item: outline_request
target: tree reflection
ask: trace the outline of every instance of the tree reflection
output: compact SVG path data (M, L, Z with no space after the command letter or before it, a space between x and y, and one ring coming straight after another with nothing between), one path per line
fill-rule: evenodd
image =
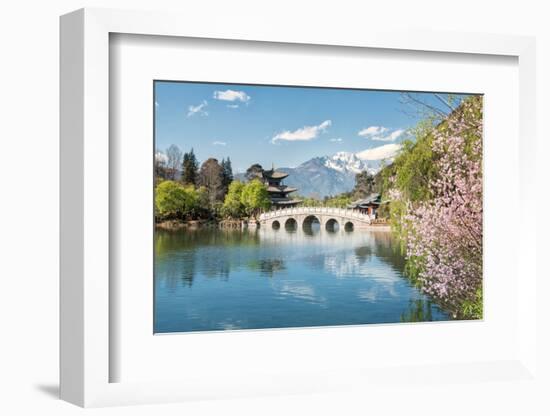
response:
M175 231L157 230L155 234L155 266L162 267L162 275L168 286L174 286L178 280L187 286L191 286L196 275L200 273L209 278L228 279L232 271L242 265L239 253L249 247L259 246L261 244L283 244L289 241L327 245L327 251L311 258L311 263L317 267L323 267L323 262L318 259L331 252L333 245L336 250L339 244L361 245L354 247L356 266L365 267L374 255L384 262L390 264L395 270L403 271L405 261L393 244L391 234L386 232L372 232L364 233L357 231L346 233L342 230L326 231L320 232L320 224L316 217L312 217L304 223L303 228L298 231L296 221L287 221L283 230L223 230L211 228L188 229ZM251 270L256 270L263 275L271 276L286 269L283 258L265 258L265 254L253 252L248 253L259 257L250 261L245 265ZM231 248L238 248L238 250L227 250Z
M355 255L360 262L362 264L363 264L368 261L372 257L373 251L372 247L368 246L359 246L361 247L357 247L354 251Z
M231 229L227 230L212 228L204 228L192 229L188 229L171 231L169 230L155 230L155 236L156 242L155 247L157 256L162 256L173 251L178 251L205 246L251 246L260 244L260 240L257 231L237 230Z
M409 310L401 315L401 322L420 322L431 321L433 320L432 309L432 302L428 300L419 299L409 301Z
M261 275L272 277L277 273L286 270L285 262L281 259L260 259L258 260L251 261L247 264L250 270L259 271Z
M157 274L161 276L168 287L175 287L178 280L185 286L192 286L195 276L199 273L208 278L229 279L232 270L238 269L241 265L240 252L248 247L253 247L261 244L260 232L247 230L225 230L205 228L172 231L168 230L157 230L155 234L155 265ZM253 251L248 253L259 257L249 261L245 266L250 270L256 271L261 275L272 277L276 274L287 269L283 258L262 258L260 252ZM279 230L288 235L297 234L297 223L289 222L287 230ZM278 234L277 231L269 230L272 235ZM227 250L231 248L238 248L239 250Z
M403 275L405 260L389 232L355 230L347 233L343 228L332 232L320 228L319 222L312 219L302 227L294 228L295 224L286 224L276 231L268 227L258 230L187 229L176 231L157 230L155 234L155 282L157 289L174 293L181 287L192 287L196 279L228 281L230 276L281 277L280 281L284 281L283 273L289 278L301 277L301 273L312 273L316 276L328 275L340 279L363 279L359 285L334 282L335 298L339 290L349 291L363 302L377 303L386 302L400 302L402 297L415 290L407 283ZM440 319L441 311L425 297L416 291L414 299L407 304L409 298L403 299L403 308L395 312L395 319L404 322L419 322Z
M390 232L373 231L372 234L374 239L376 254L381 260L392 266L397 270L403 272L404 270L406 261L404 256L400 252L399 246Z

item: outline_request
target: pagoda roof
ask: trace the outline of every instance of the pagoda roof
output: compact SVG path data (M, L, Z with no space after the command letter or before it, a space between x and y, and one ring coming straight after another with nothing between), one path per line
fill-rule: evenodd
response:
M288 175L288 173L277 171L272 169L270 170L264 170L263 173L264 177L276 179L282 179L287 177Z
M272 193L278 192L285 193L289 193L297 191L297 188L290 187L285 185L281 186L277 186L271 185L267 187L267 191L270 192L274 192Z
M348 208L357 208L362 206L373 205L380 205L381 201L381 195L377 193L372 193L365 198L357 200L348 205Z
M295 205L302 202L302 200L292 199L274 199L272 202L273 204L278 205Z

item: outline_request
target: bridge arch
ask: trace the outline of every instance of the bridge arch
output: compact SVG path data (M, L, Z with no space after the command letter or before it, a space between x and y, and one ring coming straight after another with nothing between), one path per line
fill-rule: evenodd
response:
M288 217L284 223L285 229L290 230L297 230L298 226L298 224L297 220L293 217Z
M313 225L317 222L321 227L321 221L319 217L313 214L312 214L305 216L302 222L302 229L312 229Z
M278 220L274 220L272 223L272 228L276 230L280 229L281 224L280 223Z
M349 232L354 231L354 226L353 222L349 221L346 221L344 225L344 231Z
M325 230L333 232L338 231L340 227L340 225L337 219L335 218L329 218L325 223Z

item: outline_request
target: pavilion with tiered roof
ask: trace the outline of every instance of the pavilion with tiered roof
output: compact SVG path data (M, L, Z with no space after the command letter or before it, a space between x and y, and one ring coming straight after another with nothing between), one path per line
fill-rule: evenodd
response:
M262 179L267 189L272 203L272 207L276 209L295 206L301 202L301 200L291 199L289 196L290 193L297 191L297 189L283 184L283 180L288 176L288 173L276 171L273 166L271 170L263 170L262 175Z

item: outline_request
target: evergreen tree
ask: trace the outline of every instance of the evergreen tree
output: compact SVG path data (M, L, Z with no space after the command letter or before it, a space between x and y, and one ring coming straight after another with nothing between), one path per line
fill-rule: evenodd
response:
M222 167L222 183L224 188L224 192L227 193L229 186L233 180L233 175L231 163L229 156L227 159L222 159L221 165Z
M184 154L183 158L182 173L182 182L186 184L190 184L197 185L198 183L198 168L199 170L198 162L195 156L193 149L191 149L190 152Z

